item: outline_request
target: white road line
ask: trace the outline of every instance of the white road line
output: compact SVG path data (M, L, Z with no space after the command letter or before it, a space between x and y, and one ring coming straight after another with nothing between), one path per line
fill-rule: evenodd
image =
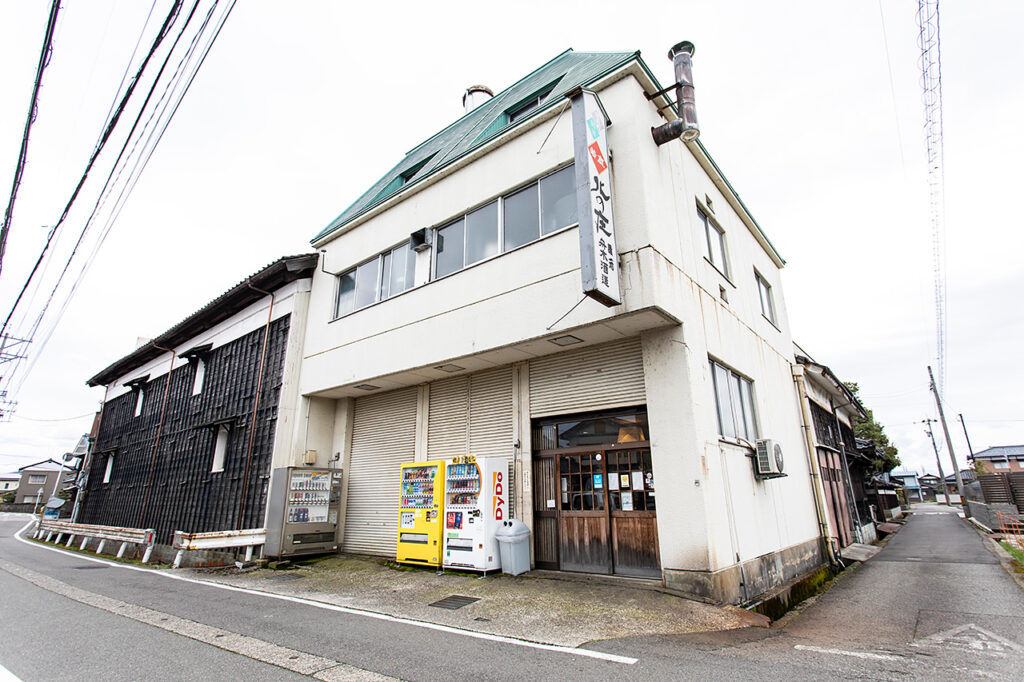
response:
M852 657L875 660L904 660L903 657L893 655L864 652L850 651L838 649L825 648L799 644L794 646L794 649L823 653L848 656Z
M23 681L8 670L0 663L0 682L21 682Z
M262 640L108 597L81 589L0 558L0 569L20 578L45 590L83 604L225 650L255 660L319 679L341 679L371 682L388 682L395 679L333 660L288 648Z
M639 659L586 649L547 644L505 636L483 633L450 626L421 621L326 603L303 598L222 584L173 574L163 571L129 565L67 551L25 539L21 536L35 521L30 521L14 535L17 540L29 546L56 552L80 559L123 569L143 572L156 576L214 588L300 604L322 609L417 627L473 638L518 646L603 660L630 665L637 663Z

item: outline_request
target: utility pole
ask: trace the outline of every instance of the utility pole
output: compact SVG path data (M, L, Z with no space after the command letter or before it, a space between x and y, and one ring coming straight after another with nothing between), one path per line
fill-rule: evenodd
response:
M965 437L969 450L970 458L973 462L974 456L973 449L971 445L967 431L962 413L959 413L959 418L961 422Z
M950 507L949 498L946 489L945 478L941 463L941 461L937 447L931 427L931 423L937 421L926 417L922 423L926 424L926 432L929 436L934 450L939 473L940 483L945 504Z
M930 387L934 395L944 433L947 446L953 467L961 502L966 516L971 516L968 508L961 475L955 459L953 447L945 418L941 400L938 390L936 386L931 366L929 364L928 369L930 380Z

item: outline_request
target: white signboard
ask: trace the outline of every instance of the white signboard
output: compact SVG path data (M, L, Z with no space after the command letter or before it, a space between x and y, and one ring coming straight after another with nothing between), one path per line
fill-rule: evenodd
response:
M606 131L610 122L595 92L578 87L568 94L572 103L572 110L575 168L583 293L610 307L622 304L613 214L613 198L609 152Z

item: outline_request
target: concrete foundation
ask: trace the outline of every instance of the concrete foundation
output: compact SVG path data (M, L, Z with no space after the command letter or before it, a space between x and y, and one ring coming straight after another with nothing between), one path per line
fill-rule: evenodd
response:
M738 604L753 601L773 589L792 579L806 575L824 564L825 560L820 540L816 538L772 553L766 554L717 571L690 571L674 569L665 569L664 574L666 587L703 598L723 603Z

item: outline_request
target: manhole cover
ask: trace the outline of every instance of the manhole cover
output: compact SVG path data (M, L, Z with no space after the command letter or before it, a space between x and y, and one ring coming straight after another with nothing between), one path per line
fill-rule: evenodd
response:
M435 607L451 610L455 610L480 600L478 598L456 595L452 595L428 605Z
M268 579L278 581L285 581L301 579L302 577L301 575L293 574L283 574L272 576Z
M78 566L74 566L71 568L78 570L85 570L106 569L108 566L96 565L80 565Z

